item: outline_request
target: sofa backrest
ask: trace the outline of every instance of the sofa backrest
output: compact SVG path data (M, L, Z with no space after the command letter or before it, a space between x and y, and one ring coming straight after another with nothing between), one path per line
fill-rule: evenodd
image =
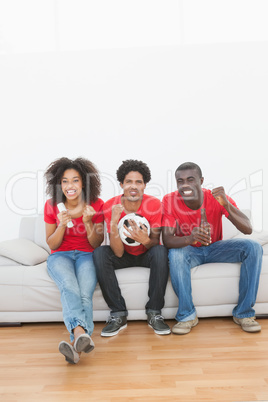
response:
M50 253L50 249L47 244L46 241L45 225L44 218L43 214L35 217L24 217L21 219L19 233L19 238L24 238L32 241Z
M222 217L223 233L223 240L231 239L232 238L240 233L238 229L230 222L231 221L224 216ZM250 210L242 210L243 213L249 218L250 218Z
M46 250L50 253L50 249L48 245L47 246L46 237L45 226L44 217L43 215L39 215L36 219L34 231L34 235L35 243Z

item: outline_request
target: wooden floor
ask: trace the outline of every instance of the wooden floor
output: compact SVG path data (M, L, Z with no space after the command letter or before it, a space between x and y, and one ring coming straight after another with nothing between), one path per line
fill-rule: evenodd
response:
M188 335L180 336L175 335L159 336L154 334L144 321L133 321L128 323L128 327L113 338L102 338L100 333L104 323L96 323L93 338L96 348L89 354L83 354L80 362L76 365L67 364L58 350L58 343L62 340L68 340L68 335L63 323L35 324L25 324L20 327L8 327L0 328L0 402L50 401L141 401L268 401L268 318L258 319L262 326L262 332L255 334L244 333L230 318L200 319L200 323ZM172 326L175 321L166 321Z

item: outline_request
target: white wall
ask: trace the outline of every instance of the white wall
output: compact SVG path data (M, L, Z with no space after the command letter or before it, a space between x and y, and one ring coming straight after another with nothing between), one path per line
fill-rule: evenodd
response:
M43 173L49 163L60 156L72 157L84 156L92 160L101 172L103 184L102 198L106 200L120 191L115 179L115 171L122 161L128 158L140 159L149 164L153 178L146 191L160 198L166 193L175 189L174 171L180 163L190 160L201 165L207 187L223 185L241 208L251 208L255 231L268 230L268 216L265 206L268 202L267 159L266 141L268 130L268 29L265 19L268 9L266 1L148 1L29 1L1 1L0 3L0 103L1 165L0 188L1 227L0 240L17 237L21 216L41 214L45 199Z

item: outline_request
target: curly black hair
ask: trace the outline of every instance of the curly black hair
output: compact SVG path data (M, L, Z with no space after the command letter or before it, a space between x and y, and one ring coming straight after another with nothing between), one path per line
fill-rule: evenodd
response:
M47 181L46 193L52 197L52 203L66 202L66 198L62 191L61 186L61 182L64 172L69 169L73 169L79 172L82 179L83 189L82 189L85 202L88 204L97 201L100 194L101 188L101 183L99 173L97 169L93 163L85 158L79 157L74 160L64 157L62 157L52 162L48 167L45 173L45 177Z
M130 159L122 162L122 163L116 172L117 178L117 180L121 183L123 183L126 175L130 172L132 171L136 171L140 173L143 177L143 180L146 185L151 179L151 173L149 167L144 162L136 160Z

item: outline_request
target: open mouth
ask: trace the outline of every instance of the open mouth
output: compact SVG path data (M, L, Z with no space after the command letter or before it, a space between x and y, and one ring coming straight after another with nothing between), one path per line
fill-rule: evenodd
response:
M194 190L181 190L181 194L185 196L192 196L194 194L193 191Z
M74 195L76 192L76 190L67 190L67 195Z

